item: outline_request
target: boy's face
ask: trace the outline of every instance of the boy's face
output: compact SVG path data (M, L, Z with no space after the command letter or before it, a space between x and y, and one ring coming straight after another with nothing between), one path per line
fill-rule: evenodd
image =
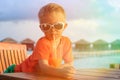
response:
M67 25L65 21L64 15L62 13L54 12L53 13L47 14L43 17L40 19L40 27L41 29L44 33L46 37L50 40L59 39L62 35L63 30L65 29Z

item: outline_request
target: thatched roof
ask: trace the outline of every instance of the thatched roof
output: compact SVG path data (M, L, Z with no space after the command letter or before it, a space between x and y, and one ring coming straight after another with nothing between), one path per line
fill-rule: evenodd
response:
M107 44L109 43L104 40L99 39L99 40L94 41L93 44Z
M91 43L83 39L78 40L80 41L75 42L75 44L89 44Z
M115 39L112 43L111 41L111 44L120 44L120 40L118 39L116 41Z
M32 44L36 43L32 40L28 38L27 38L22 41L20 42L23 43L28 43Z
M9 37L6 38L0 41L3 42L13 43L17 43L17 41Z

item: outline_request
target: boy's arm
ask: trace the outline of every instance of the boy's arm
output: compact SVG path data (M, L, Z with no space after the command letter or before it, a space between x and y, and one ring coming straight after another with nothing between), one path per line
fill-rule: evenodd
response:
M66 78L70 78L73 77L74 72L74 68L69 66L70 67L57 67L59 68L53 67L48 65L48 61L46 60L39 60L39 64L40 70L43 74L54 76L62 77Z
M63 67L72 66L73 68L73 62L66 62L60 66Z

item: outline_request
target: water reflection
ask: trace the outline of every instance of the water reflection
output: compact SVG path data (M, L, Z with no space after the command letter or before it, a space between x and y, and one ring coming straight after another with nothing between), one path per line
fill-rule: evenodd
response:
M113 64L118 64L119 63L120 65L120 55L110 55L108 56L95 56L83 58L75 59L74 64L75 68L78 68L76 69L81 68L109 68L110 64L115 63Z

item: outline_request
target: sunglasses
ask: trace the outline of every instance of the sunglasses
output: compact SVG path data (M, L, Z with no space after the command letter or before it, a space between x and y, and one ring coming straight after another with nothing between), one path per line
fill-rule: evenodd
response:
M64 29L64 27L65 23L61 22L56 22L58 23L50 24L46 23L40 24L41 29L46 32L47 31L48 31L52 28L57 29L55 30L60 30Z

